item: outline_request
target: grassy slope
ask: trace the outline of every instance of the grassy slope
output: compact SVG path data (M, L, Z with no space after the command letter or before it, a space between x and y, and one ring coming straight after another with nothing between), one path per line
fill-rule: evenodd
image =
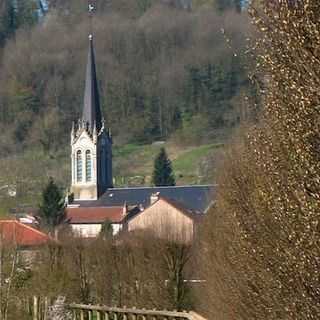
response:
M187 184L200 184L213 182L213 178L212 174L215 161L223 149L221 144L213 144L203 145L196 147L181 147L171 143L163 144L141 145L132 144L121 146L114 146L113 163L115 182L116 186L150 185L153 168L154 159L162 146L165 147L172 162L178 185ZM8 197L4 189L0 190L0 215L6 214L9 208L13 207L19 204L30 204L37 206L40 201L41 191L50 176L53 176L56 181L61 185L68 188L70 179L70 161L69 150L66 149L57 154L50 156L37 151L29 151L17 157L8 159L1 159L0 164L0 186L8 185L15 185L16 179L20 180L18 188L19 198L12 198Z
M212 169L209 164L212 164L212 158L216 152L218 155L221 151L222 144L210 144L192 148L191 150L184 152L177 158L173 161L173 167L176 175L178 179L178 183L192 184L193 183L212 183L213 178L210 171Z
M116 179L116 184L121 185L129 185L144 184L149 185L151 182L151 178L154 159L162 145L166 148L170 159L172 160L173 168L176 176L177 184L184 184L207 183L211 182L212 176L208 175L206 171L206 164L211 161L214 153L220 153L222 148L222 144L211 144L194 147L179 147L170 143L160 145L143 145L145 146L129 145L114 149L114 175Z

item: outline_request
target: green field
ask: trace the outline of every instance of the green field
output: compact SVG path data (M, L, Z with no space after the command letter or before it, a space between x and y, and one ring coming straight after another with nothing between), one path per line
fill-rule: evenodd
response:
M207 157L210 153L212 153L217 149L221 148L224 145L220 144L210 144L208 145L204 145L197 147L194 148L181 154L178 158L173 161L173 166L175 171L185 173L189 172L193 172L196 168L200 161Z
M151 184L151 179L154 159L162 146L166 148L169 157L172 161L173 167L176 177L177 184L186 184L211 183L213 178L209 171L210 165L214 165L215 155L220 154L223 146L222 144L209 144L196 147L179 147L171 143L142 145L128 145L120 147L114 149L114 175L116 180L116 184L121 186L128 185L134 185L138 184L147 185Z
M200 184L213 183L216 162L223 149L223 144L210 144L195 146L182 147L170 142L145 145L128 144L121 146L115 145L113 149L113 166L115 182L115 187L151 185L151 180L154 160L161 147L165 147L171 160L178 185L189 184ZM51 175L63 188L68 189L70 182L70 157L68 149L64 149L53 155L49 155L35 150L26 152L17 157L4 159L0 160L0 187L7 185L16 185L17 189L18 197L9 197L5 188L0 189L0 215L6 213L8 209L19 204L30 204L36 206L40 203L41 191Z

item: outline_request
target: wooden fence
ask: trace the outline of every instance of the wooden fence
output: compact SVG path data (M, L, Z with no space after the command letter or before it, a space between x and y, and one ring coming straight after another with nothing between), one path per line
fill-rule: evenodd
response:
M69 306L72 311L73 315L73 320L207 320L202 317L194 312L178 312L170 311L150 310L130 308L121 308L101 306L96 306L76 304L72 304Z

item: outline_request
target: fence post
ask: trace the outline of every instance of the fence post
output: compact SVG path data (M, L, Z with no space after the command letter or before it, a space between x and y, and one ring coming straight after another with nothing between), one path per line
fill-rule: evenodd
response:
M206 320L205 318L195 312L191 311L190 312L189 314L191 315L192 319L197 320Z
M103 320L101 319L101 315L100 311L96 311L96 320Z
M104 320L109 320L109 313L107 312L105 312L104 316Z
M38 315L38 298L39 297L35 296L33 298L33 320L39 320Z
M84 310L81 309L80 312L80 320L84 320Z
M77 320L77 313L76 309L74 309L72 310L73 316L73 320Z
M48 297L45 297L44 300L44 307L43 320L47 320L47 316L49 304L49 300Z

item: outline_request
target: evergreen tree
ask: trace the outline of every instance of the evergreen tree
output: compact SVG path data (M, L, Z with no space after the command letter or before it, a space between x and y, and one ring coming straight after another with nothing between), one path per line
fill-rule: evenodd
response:
M113 228L112 224L110 220L106 220L102 225L101 230L99 235L102 239L107 240L105 239L110 239L113 235Z
M17 1L9 0L3 0L3 2L0 1L0 46L4 46L3 45L6 39L15 34L16 30L22 27L24 28L31 27L36 24L37 20L37 10L38 6L36 1L24 0L15 0Z
M51 229L53 229L63 221L65 217L65 208L64 197L61 191L54 181L52 177L50 177L49 181L42 194L42 202L40 206L40 216L42 220L43 225Z
M241 12L242 8L244 2L241 0L234 0L234 5L237 11L240 12Z
M32 27L33 26L37 23L38 19L37 14L38 6L37 1L23 0L17 0L16 3L16 20L17 28L23 27L24 28Z
M15 21L16 14L11 0L5 0L0 6L0 46L3 46L4 43L7 38L14 32L16 28Z
M161 149L158 155L155 160L154 165L153 177L152 181L155 186L174 186L175 184L175 179L172 168L170 159L169 159L165 150L165 148L161 148Z

